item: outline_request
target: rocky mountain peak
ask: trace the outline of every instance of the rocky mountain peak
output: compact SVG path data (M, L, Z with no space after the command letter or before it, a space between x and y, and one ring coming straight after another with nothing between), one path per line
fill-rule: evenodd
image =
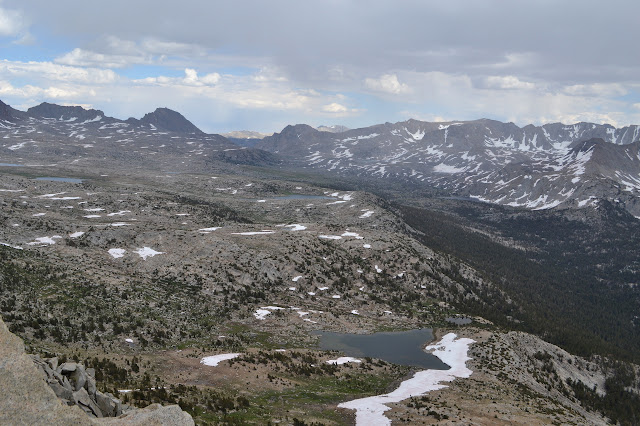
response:
M130 119L127 121L136 121L143 124L149 124L163 130L184 133L192 133L203 134L203 132L181 114L168 108L158 108L153 112L145 114L140 120Z
M12 111L13 109L8 105L1 101L0 102L0 119L11 119L13 115L12 116Z
M32 117L41 118L53 118L67 121L72 120L83 121L96 119L98 117L104 117L104 112L93 109L86 109L80 106L65 106L44 102L39 105L32 107L27 110L27 114Z

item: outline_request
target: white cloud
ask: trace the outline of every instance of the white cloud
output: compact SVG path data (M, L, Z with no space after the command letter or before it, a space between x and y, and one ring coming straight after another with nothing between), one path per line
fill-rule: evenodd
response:
M153 63L150 57L119 55L114 55L98 53L78 48L76 48L71 51L55 59L56 63L64 65L86 67L120 68L135 64Z
M213 85L217 84L220 80L221 76L219 73L211 73L206 75L202 77L198 77L197 71L193 69L187 68L185 70L185 77L183 80L184 83L190 85Z
M498 89L523 89L527 90L536 88L534 83L522 81L515 76L507 75L509 76L490 76L485 79L485 83L487 88Z
M42 80L51 80L62 81L66 83L101 84L112 83L119 77L111 70L107 69L89 68L85 68L62 65L49 62L24 62L18 61L0 60L0 78L23 77L28 77L35 81Z
M21 35L26 28L26 23L23 16L21 12L14 10L10 10L0 7L0 36L13 37Z
M137 42L120 38L112 35L98 39L93 44L93 49L76 48L69 52L55 58L54 62L65 65L104 68L123 68L129 66L143 64L158 64L166 62L169 57L196 58L205 57L207 50L197 45L158 40L154 38L145 38Z
M595 96L614 97L627 95L628 91L623 85L616 83L610 83L606 84L602 83L597 83L593 84L587 84L573 85L565 87L563 91L567 94L577 96Z
M365 78L365 86L370 89L375 91L388 93L393 94L402 94L410 92L409 88L406 84L400 83L396 74L385 74L377 78Z
M140 84L145 84L165 86L213 86L217 84L222 77L219 73L213 73L207 74L202 77L198 77L198 73L195 69L189 68L184 68L185 76L181 78L179 77L168 77L164 76L152 77L136 80L133 82Z
M185 76L183 80L184 84L197 84L198 80L197 71L193 69L187 68L185 70Z
M9 83L5 82L0 82L0 96L8 96L22 98L71 99L83 95L81 91L71 89L62 87L51 86L46 88L31 85L27 85L20 87L15 87Z
M343 105L333 102L335 103L328 104L323 106L322 109L324 112L333 113L344 113L348 112L348 108Z
M557 121L571 124L581 122L589 122L601 124L609 124L615 127L623 126L626 124L622 120L626 119L623 114L614 112L610 113L586 112L574 112L576 113L560 114Z

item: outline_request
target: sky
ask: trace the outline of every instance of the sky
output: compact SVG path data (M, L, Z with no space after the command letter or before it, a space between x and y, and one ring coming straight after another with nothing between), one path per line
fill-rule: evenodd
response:
M180 0L114 0L98 2L83 0L0 0L0 100L20 110L45 102L96 108L115 118L140 117L160 106L177 110L204 131L216 134L241 129L272 133L290 124L305 123L313 126L338 124L353 128L406 120L445 121L487 118L524 125L557 122L568 124L584 121L621 126L640 123L640 3L636 0L439 0Z

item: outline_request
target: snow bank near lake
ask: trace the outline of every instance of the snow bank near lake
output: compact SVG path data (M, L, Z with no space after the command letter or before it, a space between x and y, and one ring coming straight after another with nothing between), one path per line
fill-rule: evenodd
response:
M339 404L337 407L356 410L356 426L373 425L391 425L390 420L384 416L384 412L390 409L386 404L399 402L414 396L421 396L432 390L436 390L446 387L442 382L449 382L457 378L468 378L473 372L466 367L466 361L470 359L467 355L469 346L474 340L467 338L457 338L457 334L449 333L443 337L440 341L425 348L426 351L431 352L452 368L448 370L426 370L418 372L412 378L401 383L396 390L388 394L359 399Z
M361 360L353 357L340 357L334 360L327 360L326 363L329 364L340 365L351 362L354 363L361 363Z
M209 366L218 366L219 363L223 361L232 359L237 357L241 355L241 353L229 353L227 354L222 354L204 357L201 359L200 363Z

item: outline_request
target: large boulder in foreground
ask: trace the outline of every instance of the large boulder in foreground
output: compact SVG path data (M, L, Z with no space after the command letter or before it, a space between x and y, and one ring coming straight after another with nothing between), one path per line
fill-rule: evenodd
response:
M26 354L22 340L10 332L0 318L0 425L105 425L160 425L193 426L194 422L190 415L176 406L164 406L153 404L143 409L131 410L118 417L106 418L93 418L83 412L77 405L69 406L63 403L48 384L31 357Z

